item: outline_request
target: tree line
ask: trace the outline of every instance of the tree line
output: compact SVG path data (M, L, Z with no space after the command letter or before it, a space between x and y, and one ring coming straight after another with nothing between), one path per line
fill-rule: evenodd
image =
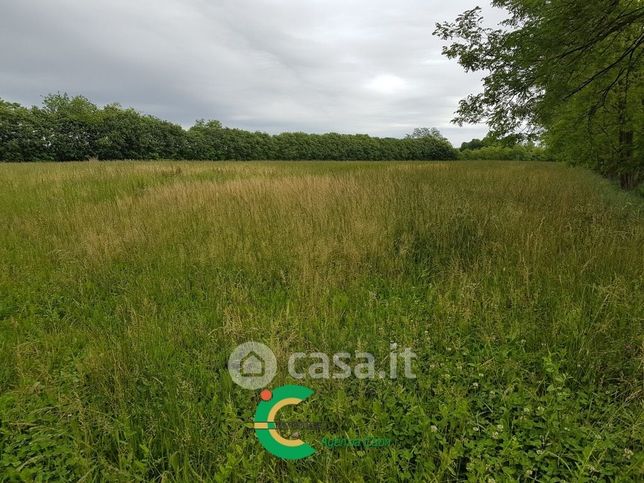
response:
M292 132L275 135L225 127L218 121L198 121L188 129L176 124L115 104L99 107L84 97L64 94L52 94L45 97L41 106L28 107L0 100L0 161L65 161L95 159L108 160L124 159L273 160L419 160L457 159L457 152L436 129L417 129L403 139L374 137L362 134L312 134Z
M442 52L449 58L454 58L468 71L484 72L483 90L460 101L454 122L459 124L486 122L496 137L522 133L541 140L555 159L588 166L617 181L625 188L634 188L644 182L644 8L641 0L599 0L571 1L493 0L492 5L507 10L508 18L495 28L484 27L479 7L464 12L453 21L437 24L434 34L449 42Z

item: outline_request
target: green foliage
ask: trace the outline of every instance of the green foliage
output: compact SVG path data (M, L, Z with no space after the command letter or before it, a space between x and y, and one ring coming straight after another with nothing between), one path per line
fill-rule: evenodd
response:
M84 97L80 96L70 98L67 94L46 95L43 104L42 115L46 131L45 137L47 150L55 161L86 159L96 155L95 150L99 120L97 107Z
M42 388L37 384L28 389L30 397L27 401L20 401L21 407L16 407L17 399L9 395L0 395L0 481L22 481L73 480L86 473L90 467L89 461L84 458L83 451L78 445L75 423L70 424L72 415L61 413L60 409L52 406L53 401L43 397Z
M471 141L462 143L460 149L462 151L468 149L472 150L475 149L479 149L485 146L485 142L477 138L475 138L471 140Z
M550 128L544 133L543 141L559 159L574 164L581 164L596 170L605 176L619 179L625 187L635 187L644 178L644 84L641 72L637 85L634 80L628 92L610 92L605 97L594 89L589 88L579 93L551 117ZM596 103L598 98L602 98L602 106L593 110L592 115L588 115L587 110ZM626 136L628 140L627 145L623 144Z
M506 160L529 161L544 161L549 159L547 152L543 148L535 146L517 145L511 147L505 146L494 145L492 146L484 146L478 149L464 149L459 152L459 159L472 160Z
M447 141L447 140L440 132L437 128L434 127L430 128L424 127L422 128L415 128L412 133L407 135L406 138L411 139L428 138L432 138L440 140Z
M37 109L28 109L14 103L9 103L0 99L0 160L13 161L19 161L27 159L44 160L52 160L52 155L48 148L47 139L46 121L42 112Z
M644 36L642 29L644 10L640 0L565 2L540 2L528 0L494 0L493 5L506 9L510 15L499 28L482 28L479 7L466 11L452 23L437 24L435 34L453 42L444 48L444 54L457 60L468 71L486 71L483 92L469 96L460 102L455 123L486 121L498 136L527 131L534 137L542 133L553 155L559 159L592 167L610 178L617 179L623 188L634 188L644 180L644 152L642 148L642 107L644 103Z
M472 160L505 160L528 161L542 161L551 160L551 153L544 148L536 145L532 142L519 135L510 135L502 137L495 137L493 133L489 133L483 140L473 139L469 142L462 143L459 153L459 159Z
M421 160L456 159L456 152L448 141L436 130L419 129L404 139L370 137L366 135L286 133L273 136L260 132L253 132L223 127L219 121L198 121L187 131L180 126L112 104L99 108L82 96L70 97L65 94L47 95L41 108L28 109L0 100L0 161L81 160L96 158L104 160L133 159L257 160L268 159L299 160Z
M644 200L616 188L588 170L553 163L491 162L293 162L231 163L150 161L130 163L41 163L0 165L0 357L0 481L490 481L641 481L644 458L644 414L642 410ZM285 420L327 423L329 431L302 430L302 439L316 446L317 455L298 462L283 462L266 453L248 428L259 394L234 386L225 368L232 347L249 339L265 342L276 352L279 372L273 384L304 383L316 391L306 403L282 412ZM285 371L292 351L373 352L380 369L387 369L390 340L417 353L416 379L293 380ZM387 448L324 448L323 437L364 438L370 436L392 439Z
M124 109L114 103L101 110L98 124L96 146L94 150L95 156L101 159L182 159L185 150L186 142L184 131L180 126L148 116L144 116L132 109Z

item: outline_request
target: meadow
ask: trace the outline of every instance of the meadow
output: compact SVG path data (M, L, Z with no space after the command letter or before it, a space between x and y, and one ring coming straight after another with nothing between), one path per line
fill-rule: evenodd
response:
M0 177L0 481L48 479L94 481L374 481L378 480L485 481L639 480L644 474L643 350L644 294L644 203L642 198L622 191L590 171L547 162L154 162L3 163ZM250 339L271 346L280 364L273 386L301 382L315 390L314 396L284 417L327 424L332 430L302 430L302 438L319 450L312 457L289 463L266 453L249 428L259 395L232 384L226 366L232 348ZM370 352L386 365L391 341L414 350L416 379L292 380L285 369L290 352ZM389 446L369 448L323 447L321 438L366 438L391 438Z

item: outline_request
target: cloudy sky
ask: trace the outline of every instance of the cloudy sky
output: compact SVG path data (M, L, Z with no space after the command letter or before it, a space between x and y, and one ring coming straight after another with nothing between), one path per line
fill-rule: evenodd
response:
M0 98L29 105L39 104L44 94L57 91L84 95L99 104L114 102L188 126L200 118L220 120L228 126L275 133L285 131L368 133L374 135L401 136L418 126L437 127L455 144L485 134L485 126L455 126L449 122L460 98L481 88L480 74L465 74L461 67L441 56L442 42L431 35L436 21L452 20L461 12L478 4L491 22L500 19L503 13L478 0L215 0L0 0Z

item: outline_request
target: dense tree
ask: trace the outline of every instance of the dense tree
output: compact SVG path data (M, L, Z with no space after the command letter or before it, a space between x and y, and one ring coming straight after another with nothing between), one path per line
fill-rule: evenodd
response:
M504 146L499 144L487 145L474 149L464 149L459 152L459 158L467 160L509 160L528 161L547 160L551 159L547 151L540 147L528 143L526 144L517 144L513 146Z
M430 128L424 127L416 128L411 133L406 135L407 139L434 138L440 140L446 141L446 138L442 135L438 129L434 127Z
M491 132L486 135L483 139L472 139L471 141L462 143L460 148L459 155L459 159L476 160L520 160L524 161L541 160L551 160L551 155L543 146L535 144L535 142L521 134L514 134L506 136L498 136Z
M618 179L623 187L630 188L642 181L644 155L642 151L643 61L644 47L644 6L640 0L601 0L541 2L529 0L494 0L493 4L508 11L510 17L497 28L483 28L479 7L466 11L452 23L437 24L435 34L453 42L443 50L449 58L456 58L467 71L485 71L483 92L469 96L460 102L455 123L486 121L497 136L523 132L532 138L544 133L543 139L553 148L552 152L560 159L590 165L608 176Z
M48 160L53 158L47 144L46 122L40 110L36 109L27 109L15 103L9 103L0 99L0 160L17 161L32 159L41 160Z
M456 153L450 143L435 129L418 129L404 139L378 138L363 134L353 135L330 133L326 134L286 133L272 136L266 133L227 128L218 121L198 120L188 131L177 125L113 104L100 108L82 96L70 97L64 93L46 96L42 108L27 108L0 100L0 160L9 161L111 159L170 159L235 160L268 159L305 160L365 160L456 159Z
M96 142L98 134L99 120L98 108L83 96L70 97L66 94L54 94L44 97L41 115L46 121L44 125L47 148L53 158L61 161L65 160L82 159L96 155Z
M461 152L462 151L468 149L472 150L475 149L479 149L485 146L485 144L482 140L477 138L473 138L471 141L467 142L463 142L460 147Z

